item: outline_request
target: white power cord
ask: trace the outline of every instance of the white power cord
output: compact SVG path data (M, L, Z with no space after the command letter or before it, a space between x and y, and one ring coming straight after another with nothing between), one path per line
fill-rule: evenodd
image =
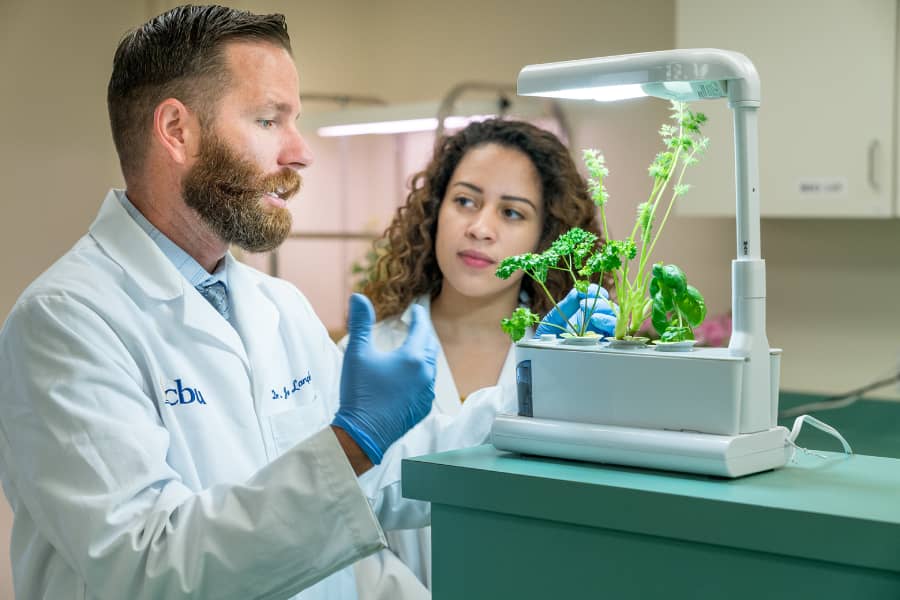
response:
M851 447L848 443L838 431L829 425L809 415L802 415L797 417L787 438L787 443L794 448L821 458L827 458L823 455L799 446L795 442L804 423L808 423L820 430L834 437L840 441L843 447L843 451L849 455L853 454Z

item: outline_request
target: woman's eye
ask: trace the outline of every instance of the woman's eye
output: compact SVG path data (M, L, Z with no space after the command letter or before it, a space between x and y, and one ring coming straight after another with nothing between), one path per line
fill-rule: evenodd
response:
M470 198L463 196L457 196L455 200L457 204L463 207L467 207L474 206L474 201Z
M508 208L503 210L504 217L511 219L516 220L524 219L525 218L524 214L514 209Z
M263 129L269 129L275 126L275 120L271 119L259 119L258 122Z

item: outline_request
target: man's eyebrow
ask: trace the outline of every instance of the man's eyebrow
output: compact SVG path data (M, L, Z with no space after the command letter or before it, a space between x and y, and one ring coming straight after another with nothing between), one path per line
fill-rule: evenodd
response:
M531 206L533 210L537 211L537 208L533 202L527 198L510 195L501 195L501 199L509 201L522 202ZM463 186L483 195L483 191L480 187L470 183L462 181L454 182L454 185Z
M287 103L283 102L272 101L268 101L264 103L264 108L271 108L275 110L280 113L285 113L289 114L294 111L294 107Z

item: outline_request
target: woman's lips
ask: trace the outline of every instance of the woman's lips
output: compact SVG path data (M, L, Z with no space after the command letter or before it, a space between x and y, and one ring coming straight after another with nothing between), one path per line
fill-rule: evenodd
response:
M493 266L495 262L491 257L476 251L462 251L457 254L467 266L475 268L485 268Z

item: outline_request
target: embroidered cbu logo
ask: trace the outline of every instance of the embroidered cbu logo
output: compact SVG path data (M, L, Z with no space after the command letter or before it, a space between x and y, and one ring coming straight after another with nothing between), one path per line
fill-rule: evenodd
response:
M206 403L201 392L198 388L185 387L182 383L182 379L174 379L175 387L165 388L164 395L164 403L171 406L196 403L205 405Z

